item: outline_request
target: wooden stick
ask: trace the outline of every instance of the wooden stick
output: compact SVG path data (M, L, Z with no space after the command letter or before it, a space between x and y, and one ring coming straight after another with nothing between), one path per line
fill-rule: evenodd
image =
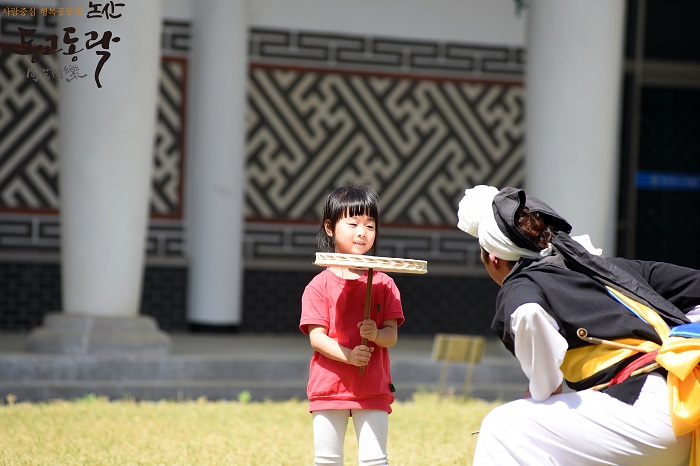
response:
M373 272L373 268L369 268L368 271L367 285L365 301L364 314L364 320L369 319L370 315L370 311L372 291ZM362 338L362 345L367 345L368 342L366 338ZM363 375L364 371L364 365L360 369L360 375Z
M628 349L644 353L648 353L654 350L648 350L638 346L628 345L608 340L600 339L588 336L586 328L579 328L576 335L583 340L595 344L600 344L624 349ZM629 377L651 372L662 366L655 362L630 373ZM590 388L593 390L601 390L609 387L611 382L607 382Z
M629 376L630 377L647 373L652 372L657 369L661 367L658 363L655 362L632 372ZM590 388L593 390L601 390L609 387L611 382L607 382Z
M646 353L650 352L650 351L639 346L634 346L607 340L591 337L589 337L586 328L579 328L577 331L577 336L581 339L590 343L595 344L600 344L614 347L624 349L634 350L634 351Z

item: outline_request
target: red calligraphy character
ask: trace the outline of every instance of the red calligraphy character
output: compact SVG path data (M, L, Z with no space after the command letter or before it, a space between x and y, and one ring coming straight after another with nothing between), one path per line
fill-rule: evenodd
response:
M103 66L110 57L111 53L107 51L109 48L111 41L116 43L121 40L119 36L112 37L112 31L105 31L102 38L98 40L99 34L94 30L84 34L91 37L86 42L86 48L90 50L100 45L103 50L95 53L101 57L96 69L95 74L95 79L98 89L102 87L99 79L99 75Z
M71 34L74 34L77 30L73 27L67 27L63 29L64 31L64 35L63 40L64 44L68 45L68 51L63 53L63 55L72 55L76 54L84 49L77 50L77 46L75 44L80 40L76 37L71 37ZM78 57L77 56L73 56L71 61L77 61Z

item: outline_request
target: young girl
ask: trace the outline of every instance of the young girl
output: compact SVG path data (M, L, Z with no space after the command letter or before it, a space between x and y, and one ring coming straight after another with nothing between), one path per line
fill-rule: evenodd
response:
M328 267L313 278L303 292L300 330L308 335L314 352L310 365L310 374L307 390L313 422L316 465L342 465L344 440L349 417L353 419L358 442L359 465L387 465L388 416L394 399L388 348L397 343L397 328L404 320L399 291L390 277L380 271L373 274L371 310L369 319L364 319L364 312L367 278L366 270L338 267ZM370 251L375 255L379 224L378 195L367 185L354 185L334 189L326 200L318 236L319 251L361 255ZM367 338L367 345L361 344L363 338Z

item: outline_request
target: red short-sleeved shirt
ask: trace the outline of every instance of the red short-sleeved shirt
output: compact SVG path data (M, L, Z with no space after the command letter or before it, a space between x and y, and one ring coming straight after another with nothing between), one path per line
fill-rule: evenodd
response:
M362 376L359 367L330 359L317 352L312 355L307 393L310 403L310 411L333 409L376 409L391 412L390 404L395 400L390 387L391 382L389 352L387 348L378 347L369 342L375 348ZM308 335L308 325L320 325L328 328L328 335L344 347L353 348L362 343L357 323L363 321L367 279L367 274L355 280L342 279L327 269L313 278L305 289L302 298L302 312L299 329ZM374 272L373 277L370 316L381 329L384 320L397 319L397 325L403 324L404 318L399 291L392 278L381 272Z

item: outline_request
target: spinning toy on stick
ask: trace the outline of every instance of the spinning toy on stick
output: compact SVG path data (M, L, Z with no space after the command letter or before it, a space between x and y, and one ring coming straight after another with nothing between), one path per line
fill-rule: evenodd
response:
M373 274L374 270L387 272L402 273L423 274L427 273L427 261L410 259L384 257L365 255L334 253L323 253L317 252L314 265L326 267L330 266L343 267L368 270L367 289L365 298L364 319L368 319L370 315L370 306L371 302ZM363 337L361 345L367 345L367 340ZM364 371L364 367L360 367L360 374L362 375Z

